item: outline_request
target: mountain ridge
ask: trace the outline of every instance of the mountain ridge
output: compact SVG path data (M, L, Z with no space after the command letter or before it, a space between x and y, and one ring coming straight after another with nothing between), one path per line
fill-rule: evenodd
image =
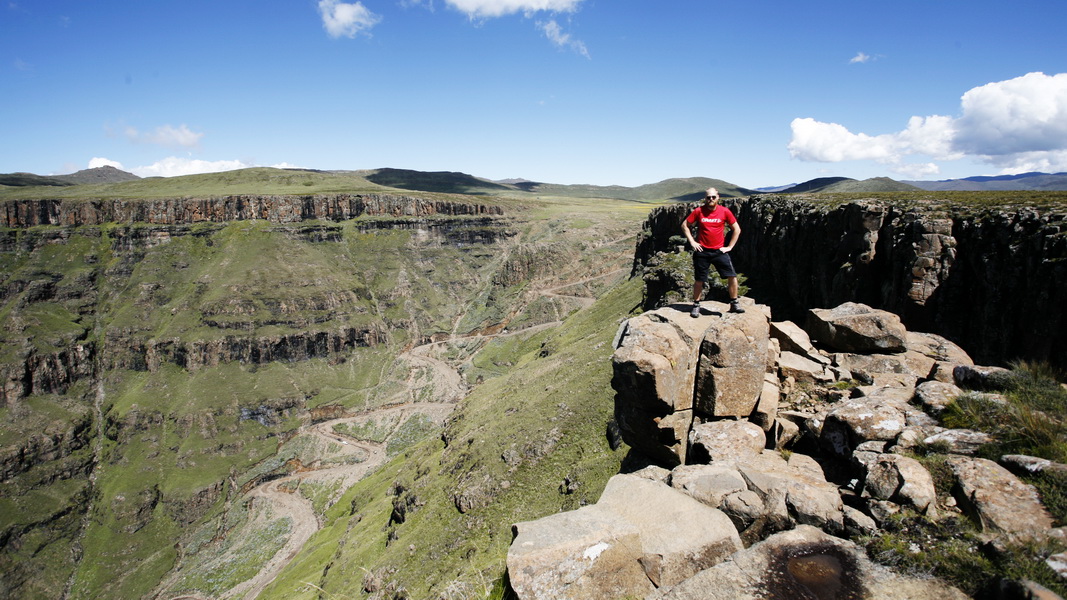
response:
M386 167L358 170L331 170L261 167L165 178L143 178L108 165L65 175L43 176L26 172L0 173L0 198L20 195L10 190L51 189L50 195L71 193L60 189L97 185L106 193L130 191L132 195L144 193L146 180L192 181L196 179L226 181L256 185L271 179L300 178L300 185L313 189L291 191L321 191L313 178L343 180L349 185L446 194L519 196L540 195L581 198L611 198L641 202L660 201L697 202L708 187L716 187L724 197L738 197L762 194L829 193L857 193L924 190L929 191L1067 191L1067 173L1031 172L1013 175L980 176L932 181L918 180L895 180L884 176L860 180L839 176L820 177L800 183L752 188L746 188L722 179L703 177L677 177L637 186L549 183L520 178L494 180L456 171L424 171ZM137 188L125 187L129 182L142 182Z

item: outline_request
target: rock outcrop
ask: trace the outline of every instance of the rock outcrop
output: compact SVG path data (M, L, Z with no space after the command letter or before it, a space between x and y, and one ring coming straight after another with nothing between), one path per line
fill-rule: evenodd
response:
M904 509L933 520L950 511L969 516L988 537L1006 543L1045 541L1061 535L1034 489L997 463L972 456L978 432L944 429L934 417L967 388L1007 377L1002 370L977 367L962 349L940 336L907 331L893 314L856 303L810 312L804 329L788 321L771 322L769 309L749 302L743 315L727 313L725 304L704 302L710 313L691 319L687 305L659 308L628 320L620 330L613 359L617 420L623 439L632 447L631 458L595 505L517 525L508 563L511 584L520 599L631 597L654 599L798 597L965 598L965 593L936 580L903 576L871 563L849 537L874 534ZM953 498L939 498L932 474L906 451L918 444L948 446ZM1024 469L1034 462L1016 458L1010 463ZM708 538L701 532L713 522L716 533Z
M125 199L80 199L8 200L0 204L4 225L11 228L25 228L40 225L80 226L110 223L142 223L169 225L208 222L227 222L247 220L264 220L274 223L290 223L308 220L341 221L363 216L410 217L473 215L500 215L504 212L497 206L383 194L334 194L330 195L279 196L239 195L203 198Z
M1061 368L1067 367L1067 313L1049 308L1067 305L1067 210L1006 205L990 208L936 202L900 207L876 200L842 201L770 195L728 201L744 232L731 256L760 301L772 307L777 318L801 322L809 308L830 307L853 301L897 314L907 328L942 335L961 345L981 364L1004 366L1014 359L1045 360ZM635 273L657 253L670 251L679 224L689 206L679 205L654 209L646 222L635 254Z

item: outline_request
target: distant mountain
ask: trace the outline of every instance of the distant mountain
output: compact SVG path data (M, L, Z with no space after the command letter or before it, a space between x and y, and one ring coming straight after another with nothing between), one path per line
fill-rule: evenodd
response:
M903 182L899 182L889 178L881 177L872 178L861 181L844 177L829 177L814 179L780 191L787 194L798 193L825 192L858 193L888 192L895 191L912 191L919 188Z
M17 173L0 174L0 186L19 187L44 186L50 186L59 187L73 185L56 177L46 177L30 173L16 172Z
M925 190L932 191L1004 191L1027 190L1062 191L1067 189L1067 173L1050 174L1038 172L1031 172L1015 175L991 176L979 176L956 179L933 181L909 181L903 182Z
M131 173L123 171L111 166L104 166L102 167L93 168L78 171L72 174L56 176L53 178L75 185L81 184L104 183L115 183L140 179L140 177Z
M528 193L549 196L592 198L612 198L644 202L656 202L665 200L681 202L699 201L708 187L716 187L724 197L737 197L751 195L757 192L722 180L700 177L674 178L635 187L545 183L519 178L493 181L458 172L423 172L403 169L383 168L370 172L364 176L368 181L380 185L408 190L468 194L498 194L510 192Z
M527 181L515 184L515 187L531 193L569 197L604 198L612 198L644 202L672 201L679 202L692 202L699 201L708 187L715 187L723 197L739 197L756 194L755 190L744 188L723 180L703 177L690 177L688 178L674 178L635 187L616 186L572 185L553 184Z
M810 180L778 191L782 193L800 193L816 191L821 191L833 184L843 181L856 181L852 179L844 177L825 177Z
M505 191L514 188L459 172L424 172L412 170L388 168L381 168L365 176L367 180L373 183L384 186L415 191L467 194L484 194Z
M83 184L102 183L115 183L140 179L141 178L135 175L110 166L82 170L72 174L52 176L42 176L30 173L19 173L0 174L0 186L20 187L43 186L63 187Z
M783 185L762 187L755 188L755 191L763 193L777 193L796 186L800 184L794 183L793 183Z

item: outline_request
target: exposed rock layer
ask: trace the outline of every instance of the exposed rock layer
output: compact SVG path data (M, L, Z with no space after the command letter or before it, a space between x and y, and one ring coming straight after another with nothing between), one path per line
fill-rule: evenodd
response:
M279 196L238 195L206 198L171 198L144 200L120 199L45 199L9 200L0 205L6 227L22 228L40 225L98 225L111 222L126 223L176 224L204 222L221 222L258 219L278 223L318 220L341 221L361 216L422 217L437 215L499 215L504 213L500 207L479 204L427 199L385 194L337 194L333 195Z
M960 344L981 364L1006 364L1014 359L1046 360L1058 367L1067 366L1067 315L1057 308L1067 304L1067 215L1062 211L1013 207L980 210L926 206L903 208L870 199L841 204L778 196L757 196L729 203L744 232L733 254L736 267L747 276L754 297L772 307L776 318L800 321L806 310L856 301L895 313L908 328L941 334ZM637 247L635 269L643 265L655 252L668 250L688 206L676 205L652 211Z

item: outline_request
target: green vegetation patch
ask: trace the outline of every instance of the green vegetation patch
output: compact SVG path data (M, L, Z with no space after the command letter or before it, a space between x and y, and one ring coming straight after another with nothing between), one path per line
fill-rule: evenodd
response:
M964 394L948 407L943 416L943 423L949 427L978 429L993 434L996 441L981 448L978 455L995 460L1005 454L1025 454L1063 463L1067 462L1067 422L1063 419L1067 412L1067 390L1059 384L1057 375L1044 366L1023 363L1016 366L1007 382L1009 387L1002 398L979 393Z
M447 589L490 590L504 572L504 560L511 540L510 523L536 518L596 501L608 478L618 471L622 456L609 448L605 433L613 408L613 391L604 383L610 379L611 340L620 322L639 304L640 281L633 280L611 291L594 305L573 315L563 327L520 338L501 338L489 344L477 360L495 361L506 354L497 345L515 352L510 367L500 375L488 378L465 400L440 439L430 439L417 444L353 487L328 511L325 525L261 597L317 598L321 590L327 595L348 595L370 582L417 597L435 597ZM542 356L542 347L552 347L555 351Z

